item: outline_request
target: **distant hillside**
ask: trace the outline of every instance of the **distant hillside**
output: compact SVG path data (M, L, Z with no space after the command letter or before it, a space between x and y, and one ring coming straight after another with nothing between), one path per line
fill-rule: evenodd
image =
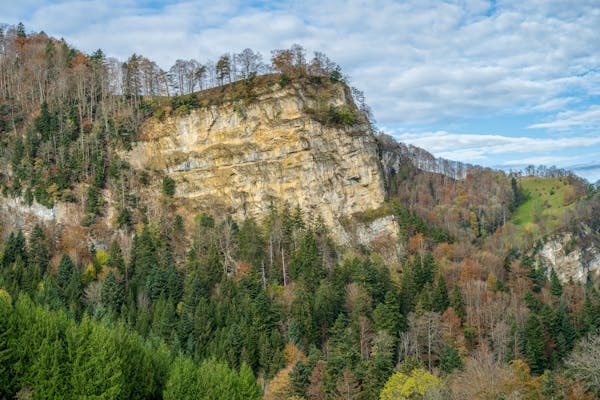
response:
M510 221L526 230L530 230L536 224L546 226L550 230L558 227L566 210L573 209L578 198L585 195L586 188L582 186L580 182L576 185L572 178L567 177L561 178L522 177L518 181L523 190L527 200L515 210Z

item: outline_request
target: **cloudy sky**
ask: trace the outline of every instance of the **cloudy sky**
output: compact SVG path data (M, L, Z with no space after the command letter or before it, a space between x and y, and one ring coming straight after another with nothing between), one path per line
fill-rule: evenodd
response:
M109 55L124 59L135 52L154 60L167 70L177 58L214 59L226 51L238 52L247 47L260 50L267 59L271 49L284 48L298 42L309 50L323 51L340 64L356 86L364 91L380 128L400 140L423 147L437 156L504 169L519 168L529 164L544 164L570 168L592 181L600 179L600 0L528 0L486 1L368 0L244 1L109 0L87 1L51 0L0 0L0 22L12 24L23 21L28 29L62 37L79 49L88 52L101 48Z

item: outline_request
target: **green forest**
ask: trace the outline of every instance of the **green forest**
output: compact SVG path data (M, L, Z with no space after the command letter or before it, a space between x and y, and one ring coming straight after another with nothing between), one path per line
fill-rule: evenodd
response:
M310 84L326 92L330 84L347 81L336 64L319 52L309 61L302 46L273 51L270 65L263 65L259 54L249 49L244 55L226 54L215 63L184 63L167 74L146 58L134 54L125 63L107 58L101 50L88 55L42 33L29 33L20 25L0 29L0 185L4 201L16 198L50 208L59 202L82 204L88 217L68 234L42 222L16 229L2 221L0 264L0 399L466 399L597 399L600 395L600 292L596 281L566 282L540 261L540 249L553 234L568 234L572 251L600 242L600 190L566 171L539 169L529 174L510 174L486 168L466 167L464 176L418 168L424 159L406 157L400 169L387 171L385 205L345 221L349 225L391 214L400 227L399 254L388 258L386 244L351 247L335 244L322 219L306 215L294 204L273 204L264 219L236 219L226 214L198 213L188 225L172 206L175 181L134 169L118 156L135 141L144 120L183 113L221 101L257 101L254 90L262 85ZM350 126L371 118L360 92L351 88L357 107L305 110L323 125ZM110 201L118 211L110 230L120 233L110 244L80 243L80 232L98 232ZM151 214L137 191L153 180L160 182L163 214ZM387 136L376 135L381 152L396 147Z

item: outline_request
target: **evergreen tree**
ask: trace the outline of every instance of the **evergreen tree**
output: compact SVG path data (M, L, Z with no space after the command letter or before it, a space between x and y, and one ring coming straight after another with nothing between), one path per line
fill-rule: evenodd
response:
M302 334L298 325L295 319L292 318L289 324L288 329L287 337L289 341L290 342L297 346L300 346L302 338Z
M67 286L63 290L63 300L65 301L65 305L69 307L70 311L77 313L80 311L81 305L80 300L83 294L82 290L83 290L81 279L81 274L78 268L73 268Z
M93 216L99 214L100 208L101 199L100 194L98 188L94 186L90 186L87 192L87 197L85 205L85 211Z
M5 247L4 255L2 260L2 264L5 268L9 266L15 262L19 257L26 265L28 260L27 255L26 243L23 234L20 229L15 236L13 232L11 232L7 240Z
M367 368L364 381L363 394L366 398L377 398L386 383L386 381L393 371L393 364L392 354L387 352L377 352L367 363Z
M328 328L334 323L336 318L341 310L343 301L343 293L335 287L327 280L322 280L314 296L313 317L315 324L320 330L322 337L326 337Z
M103 283L101 295L101 299L103 304L110 309L118 313L121 308L121 306L124 302L124 291L122 283L116 279L114 274L111 270L106 276Z
M100 398L115 399L120 397L125 385L119 351L114 337L106 327L92 322L85 314L72 342L77 347L71 350L73 355L72 373L70 383L71 391L73 398Z
M16 29L17 37L22 38L28 37L27 36L24 24L21 22L19 22Z
M264 261L264 244L261 233L258 226L253 218L246 218L242 224L238 233L238 239L237 258L247 262L256 268L259 268Z
M168 176L164 176L162 182L162 188L163 194L170 197L174 196L176 189L176 185L174 180Z
M432 297L433 311L437 312L442 313L447 309L450 304L446 283L443 273L440 273L439 276L438 281L434 289Z
M113 240L110 246L109 250L109 254L108 265L114 268L127 279L125 266L125 262L122 253L121 248L116 240Z
M290 378L291 390L291 394L304 398L306 395L306 390L310 382L311 369L310 366L301 361L298 361L291 370L289 374Z
M301 283L296 286L295 291L294 299L291 306L291 316L296 322L303 338L308 341L302 344L317 343L319 335L315 325L313 310L313 295L306 286Z
M565 306L561 304L556 311L555 315L554 315L550 324L550 332L556 343L555 351L557 360L562 360L572 349L577 336L575 329L572 324Z
M446 343L442 351L440 358L440 369L444 372L448 374L452 373L454 370L462 367L462 361L456 349L452 346Z
M174 361L169 373L163 394L163 398L166 400L190 400L202 398L206 398L203 394L203 388L199 387L198 376L198 369L194 363L191 360L180 355Z
M240 366L239 376L237 380L237 384L238 388L236 392L237 396L236 398L242 400L248 399L249 400L260 400L262 397L261 391L253 374L251 368L247 364L243 363L241 367Z
M36 119L34 124L36 129L40 134L43 141L46 141L55 136L58 132L58 122L52 113L49 112L48 105L46 101L42 101L40 115Z
M466 312L462 295L462 293L458 285L455 285L453 289L452 294L450 301L450 305L461 319L463 323L466 316Z
M416 309L417 312L424 311L433 311L433 306L432 291L431 284L427 283L421 290L417 298Z
M307 231L303 236L298 247L293 254L290 266L290 274L292 279L296 280L300 279L304 281L310 291L315 290L320 280L325 274L322 262L322 255L318 247L316 240L312 231Z
M402 328L403 322L403 317L400 311L399 302L396 296L392 291L388 291L384 302L378 304L373 312L373 320L374 326L377 331L381 331L383 330L387 331L390 335L397 336Z
M416 303L416 299L422 287L418 285L417 270L417 265L415 260L405 262L400 282L401 309L403 314L406 315L410 312L414 311L414 307Z
M539 318L535 315L531 314L526 323L524 334L524 345L523 347L525 358L530 367L532 372L539 375L544 372L548 365L548 361L545 351L545 347L544 332L542 324Z
M550 283L550 291L552 295L559 297L562 295L563 289L562 285L555 270L551 268Z
M34 388L36 397L47 399L64 399L70 390L69 383L71 370L72 368L65 353L64 344L57 338L50 337L43 338L41 345L38 350L38 354L32 366L32 387Z
M50 256L44 232L40 225L36 224L29 238L29 251L28 256L30 267L38 269L40 276L44 276L47 270L49 263L49 256Z
M526 200L526 196L523 192L523 190L519 184L514 176L511 178L512 200L508 210L513 211Z
M56 279L58 286L64 291L68 284L71 278L72 274L75 269L75 266L67 254L63 254L59 265L57 274Z
M13 375L13 365L15 361L14 354L14 350L11 346L11 341L16 339L16 332L17 328L13 326L14 320L13 308L11 304L11 299L7 292L0 288L0 397L6 398L10 398L14 384L12 377Z

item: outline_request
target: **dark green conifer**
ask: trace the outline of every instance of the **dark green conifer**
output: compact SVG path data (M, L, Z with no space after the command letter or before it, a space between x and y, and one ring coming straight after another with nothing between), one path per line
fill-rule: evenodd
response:
M539 375L543 373L548 366L548 361L545 349L544 329L540 320L536 315L532 313L527 320L524 333L524 345L523 347L525 358L531 369L532 373Z
M432 297L433 311L437 312L442 313L447 309L450 304L446 283L443 273L439 273L438 281L434 289Z
M455 284L452 293L450 301L450 305L461 319L463 323L466 316L466 312L462 295L461 291L458 285Z
M551 268L550 283L550 291L552 295L559 297L562 295L563 289L562 285L555 270Z

